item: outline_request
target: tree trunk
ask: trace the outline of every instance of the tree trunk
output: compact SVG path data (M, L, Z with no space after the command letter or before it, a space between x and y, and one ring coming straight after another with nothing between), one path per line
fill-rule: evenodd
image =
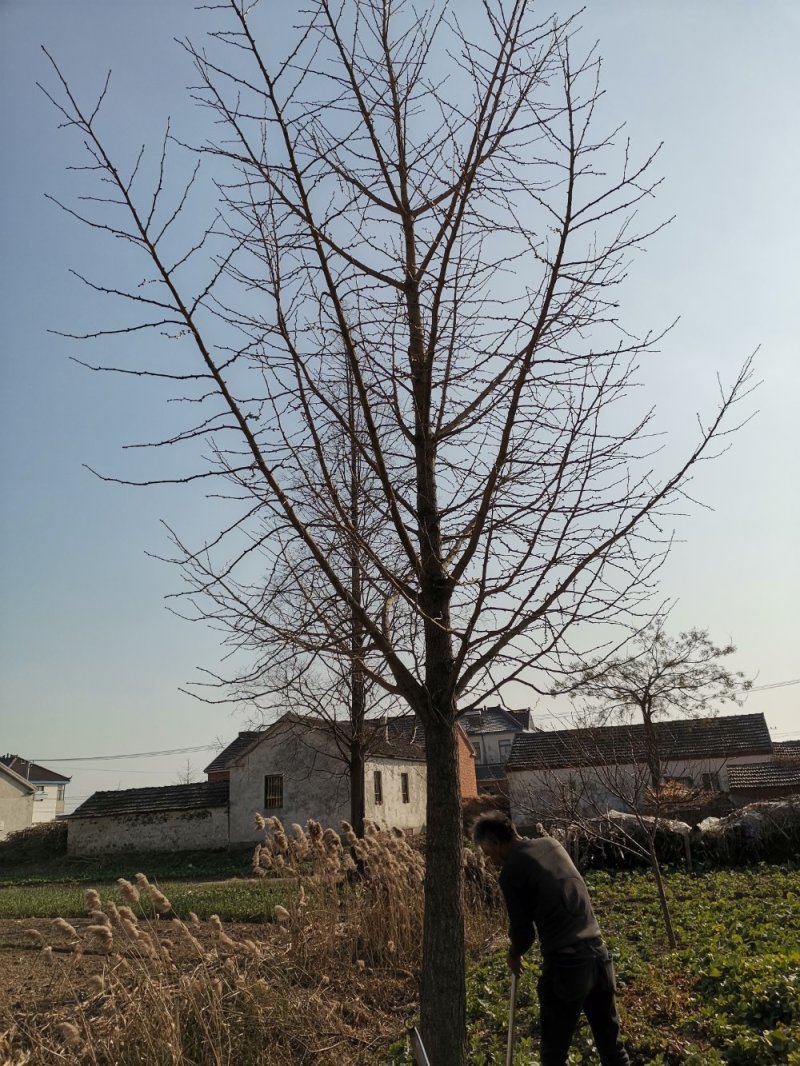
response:
M661 765L657 739L649 706L641 705L646 748L646 757L653 790L657 798L660 789L661 781Z
M350 822L357 837L364 837L365 801L365 761L363 747L359 738L354 737L351 745L349 763L350 785Z
M659 864L656 853L654 840L652 836L648 834L648 845L650 865L655 879L667 937L671 950L677 950L677 943Z
M426 721L427 804L425 899L421 1001L421 1020L423 1040L432 1066L466 1066L466 986L464 966L464 924L462 878L463 851L457 745L454 722L450 716L444 721L438 717L433 721Z

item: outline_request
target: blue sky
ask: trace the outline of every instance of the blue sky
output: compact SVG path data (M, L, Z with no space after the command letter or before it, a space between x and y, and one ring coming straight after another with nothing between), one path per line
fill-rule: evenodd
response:
M180 525L195 516L196 501L170 489L137 490L99 483L81 464L119 470L127 460L119 447L169 424L167 413L125 382L91 374L68 360L74 349L46 329L74 327L87 298L67 268L104 267L97 243L44 198L46 193L68 197L77 185L63 167L77 157L35 81L53 83L40 44L52 51L80 96L94 96L109 66L114 73L108 107L112 140L123 152L160 136L167 115L189 135L200 120L182 95L192 73L172 37L203 32L204 18L185 0L126 3L95 0L1 0L0 16L2 320L0 583L0 748L38 759L192 747L230 738L245 720L223 708L203 705L178 690L200 667L220 664L218 635L170 615L162 598L177 587L177 573L144 553L167 550L160 518ZM664 592L675 600L674 627L701 626L739 646L735 665L766 685L800 678L797 602L800 598L798 459L800 453L798 256L800 225L796 194L800 147L795 111L800 94L800 10L792 0L761 6L746 0L591 0L582 20L587 44L597 37L604 60L605 116L624 122L640 153L664 140L658 213L677 218L636 263L626 294L626 320L635 328L681 318L645 377L671 448L690 440L695 413L713 403L717 372L726 383L758 345L756 415L718 461L702 470L694 489L707 506L679 525L681 538L663 572ZM170 783L186 765L187 754L100 764L52 765L73 775L72 801L99 789ZM800 732L800 685L752 693L745 709L764 712L775 736ZM212 757L201 752L187 755L195 773ZM459 10L467 20L478 0L460 0Z

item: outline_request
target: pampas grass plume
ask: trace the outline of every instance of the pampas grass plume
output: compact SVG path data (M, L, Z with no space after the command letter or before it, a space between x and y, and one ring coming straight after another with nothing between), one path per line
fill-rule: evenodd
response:
M53 920L52 924L67 936L77 939L78 935L77 931L74 926L61 917L59 917Z
M76 1047L82 1043L82 1038L79 1029L71 1023L67 1022L63 1022L55 1025L55 1030L62 1042L68 1047Z

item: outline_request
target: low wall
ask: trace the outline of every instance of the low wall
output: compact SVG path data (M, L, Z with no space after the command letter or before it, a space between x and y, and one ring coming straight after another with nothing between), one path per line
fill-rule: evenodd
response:
M127 815L69 818L67 852L71 855L94 855L130 851L175 851L219 848L228 846L228 812L226 807L178 811L145 812Z

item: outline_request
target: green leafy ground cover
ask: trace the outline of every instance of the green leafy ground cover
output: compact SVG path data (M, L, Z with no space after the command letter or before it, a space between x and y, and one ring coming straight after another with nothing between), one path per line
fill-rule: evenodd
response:
M191 910L203 920L216 913L223 921L238 922L260 922L273 920L275 904L285 905L292 889L290 885L267 880L253 881L241 881L202 883L159 881L158 886L171 901L175 914L185 919ZM79 885L54 884L47 885L0 886L0 919L47 917L79 918L85 916L83 887ZM125 902L114 885L97 882L92 885L99 890L103 898L112 900L119 905Z
M624 1035L634 1066L719 1066L800 1065L800 871L762 866L745 870L708 872L696 875L674 872L666 878L680 950L672 952L667 949L654 886L647 872L591 873L587 876L599 919L615 957ZM510 980L502 948L471 964L468 974L468 1020L471 1066L492 1066L504 1063ZM538 1024L535 985L539 970L535 947L520 986L518 1005L518 1039L515 1063L531 1066L539 1062L536 1047ZM581 1027L569 1059L571 1064L598 1062L587 1026ZM414 1060L406 1043L393 1047L385 1066L411 1066Z

